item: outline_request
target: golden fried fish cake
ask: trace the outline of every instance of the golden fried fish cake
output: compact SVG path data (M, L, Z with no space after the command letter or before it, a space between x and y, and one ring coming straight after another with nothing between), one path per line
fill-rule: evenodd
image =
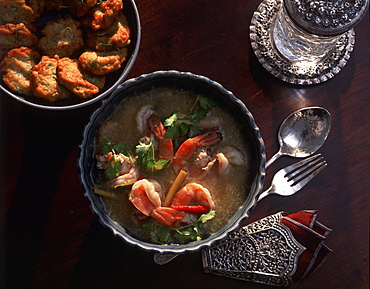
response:
M58 60L58 68L57 73L59 82L62 84L76 95L82 98L90 98L95 94L99 92L99 88L87 80L88 76L87 72L84 72L79 66L78 62L67 57Z
M64 19L60 18L56 20L49 21L41 31L44 36L39 39L38 47L41 52L45 55L50 57L54 57L54 55L58 55L60 57L68 57L78 50L84 46L83 36L82 31L80 28L80 22L70 18Z
M19 47L21 48L16 48L9 51L1 62L0 66L3 72L2 79L4 83L9 89L15 93L20 94L31 96L32 92L30 85L30 75L32 67L38 62L40 58L40 54L36 50L26 47Z
M35 17L39 18L40 16L44 11L46 5L48 1L49 0L27 0L27 3L29 7L33 10Z
M0 63L2 60L8 52L8 50L0 49Z
M101 29L105 29L112 25L119 13L123 8L123 4L122 0L106 0L95 6L86 14L84 19L83 24L89 27L94 30Z
M30 47L37 45L38 39L36 35L30 31L30 29L23 23L16 24L8 23L4 25L0 25L0 46L2 50L8 50L19 47L23 46Z
M84 16L86 13L88 11L97 4L97 0L65 0L65 3L68 7L70 11L74 16L79 18Z
M54 10L58 11L62 10L63 7L65 7L63 0L46 0L47 4L46 2L46 7L44 7L48 10Z
M130 44L130 39L131 31L126 17L123 13L119 13L118 17L116 19L112 25L106 29L92 30L87 30L85 34L86 38L86 43L92 48L99 51L113 50L116 48L122 48Z
M126 47L121 49L117 49L113 51L88 51L81 54L79 58L79 62L81 66L84 70L89 72L95 75L106 75L117 70L121 68L121 64L126 60L128 52Z
M84 78L91 83L98 87L99 91L100 91L104 88L106 80L106 76L105 75L101 76L95 75L88 73L85 71L83 71Z
M0 11L2 11L0 14L0 19L1 19L3 23L14 23L12 24L22 23L29 24L33 22L37 19L37 16L32 9L32 8L27 5L25 0L1 0L0 3Z
M63 86L58 83L57 79L57 75L58 57L51 58L47 56L42 56L41 61L37 64L33 66L30 78L31 89L32 89L34 96L41 98L51 103L57 101L55 100L64 99L69 97L73 94Z

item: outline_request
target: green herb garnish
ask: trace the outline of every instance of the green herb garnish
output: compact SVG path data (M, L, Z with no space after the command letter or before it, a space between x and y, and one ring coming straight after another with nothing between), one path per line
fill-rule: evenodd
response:
M166 136L171 139L174 140L186 135L189 137L193 137L200 134L201 132L201 128L194 124L189 124L185 122L183 122L179 123L178 118L178 114L174 112L169 117L165 119L163 123L166 128Z
M150 220L150 221L143 224L143 229L147 231L149 233L149 237L151 241L151 242L161 244L167 244L171 241L170 240L171 235L170 235L172 228L169 226L164 226L159 224L153 220Z
M175 112L173 112L169 117L164 120L163 125L165 126L166 130L166 136L171 139L173 140L177 138L181 135L179 129L178 118L178 114Z
M215 102L209 98L201 95L197 95L197 98L189 113L189 118L192 122L196 123L200 123L203 119L205 119L209 111L212 107L216 106Z
M215 211L211 209L208 213L204 214L202 214L196 222L190 224L180 228L174 228L175 232L174 237L175 238L182 244L189 243L187 242L201 240L201 237L202 229L204 225L207 221L212 219L215 215Z
M109 159L107 167L105 170L105 174L108 179L113 179L119 176L120 173L122 169L122 165L121 161L117 159L116 155L119 154L124 154L124 155L129 157L130 153L128 148L124 143L120 142L114 144L112 143L108 140L104 138L103 141L101 153L105 155L110 153L111 151L113 156Z
M107 154L110 152L114 153L112 154L117 154L121 153L125 155L126 156L130 156L130 151L129 149L124 143L120 142L113 144L108 140L104 138L103 141L102 150L102 154Z
M201 95L197 95L197 97L187 117L192 123L183 122L179 122L178 117L178 113L174 112L162 122L166 129L166 136L171 139L174 140L186 135L189 137L193 137L199 135L201 132L201 128L196 125L206 118L209 111L212 107L216 106L216 102L207 97Z
M118 177L122 169L122 165L121 161L118 160L114 154L113 154L112 158L109 161L109 167L108 165L105 171L106 178L113 179L117 177Z
M150 139L150 142L148 143L141 142L136 146L136 150L137 158L136 160L138 164L148 171L151 172L164 169L166 168L170 161L168 160L159 160L155 161L155 153L153 143Z
M209 212L201 215L197 221L188 225L178 228L174 228L165 225L161 225L156 222L152 220L144 224L143 228L149 232L150 239L153 243L164 244L168 244L171 239L171 232L175 232L172 236L178 243L184 244L193 241L201 240L202 230L204 225L207 221L212 219L215 215L215 210L210 210Z

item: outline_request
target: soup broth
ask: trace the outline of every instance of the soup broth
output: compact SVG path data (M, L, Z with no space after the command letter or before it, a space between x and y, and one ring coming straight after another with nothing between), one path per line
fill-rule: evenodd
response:
M208 236L222 229L243 204L248 196L251 182L248 169L248 163L250 159L248 141L243 133L241 125L237 122L232 113L228 111L221 105L216 105L209 112L206 119L199 124L204 132L216 125L222 134L222 140L212 146L209 150L213 153L222 152L224 148L230 146L237 149L243 156L242 164L231 165L227 174L221 174L217 168L217 164L212 167L204 177L199 177L186 178L184 184L191 182L200 184L209 190L215 205L215 217L204 224L203 231L203 238ZM96 149L97 154L101 151L103 137L114 143L122 142L129 148L134 147L143 136L147 133L148 129L143 133L139 128L137 122L137 114L143 106L151 105L155 114L161 119L167 118L172 112L177 112L179 117L188 115L198 96L190 91L167 87L161 87L125 98L106 123L102 125L101 130L98 134ZM129 200L130 186L124 186L113 189L103 182L99 185L101 189L112 192L115 197L111 198L102 197L111 218L122 225L134 236L145 241L150 241L148 233L143 227L142 222L137 220L136 216L138 211ZM167 169L151 173L141 171L142 177L159 181L165 193L169 190L175 179L177 174L170 165ZM104 128L103 126L109 127L109 129ZM110 126L108 124L118 124ZM189 162L194 161L190 158ZM175 152L177 147L175 143Z

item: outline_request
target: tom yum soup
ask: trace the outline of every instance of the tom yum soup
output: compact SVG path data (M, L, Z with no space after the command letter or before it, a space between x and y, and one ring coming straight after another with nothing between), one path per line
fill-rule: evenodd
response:
M249 191L248 180L248 141L243 134L240 126L231 113L207 96L170 88L156 88L151 91L125 98L110 118L100 126L97 136L96 157L98 172L95 193L101 195L112 219L121 224L134 236L145 241L162 244L182 244L205 238L224 227L232 216L243 204Z

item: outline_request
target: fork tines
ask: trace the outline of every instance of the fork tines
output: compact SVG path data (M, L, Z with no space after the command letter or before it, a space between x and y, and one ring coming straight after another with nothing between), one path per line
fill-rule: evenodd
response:
M326 162L320 154L316 154L290 166L284 169L285 173L285 177L287 177L288 181L292 181L291 187L296 186L300 188L306 184L314 177L323 169L327 166Z

